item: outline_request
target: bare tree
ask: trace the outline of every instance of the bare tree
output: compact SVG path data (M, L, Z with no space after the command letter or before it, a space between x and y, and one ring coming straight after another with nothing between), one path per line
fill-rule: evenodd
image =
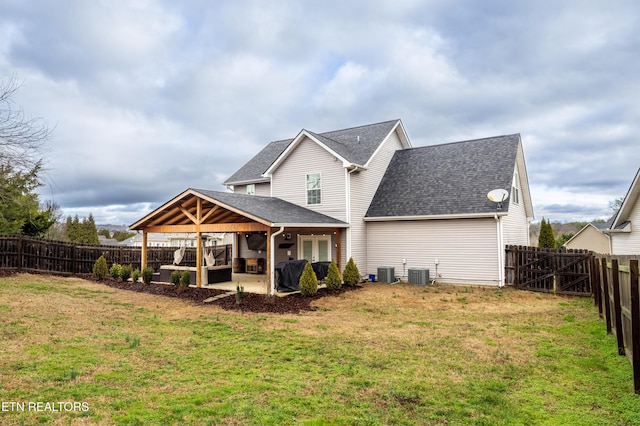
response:
M22 109L15 107L11 99L14 94L20 89L21 85L13 75L6 81L0 82L0 165L11 165L14 169L25 170L31 170L42 163L42 150L44 145L51 133L47 125L42 118L26 118Z

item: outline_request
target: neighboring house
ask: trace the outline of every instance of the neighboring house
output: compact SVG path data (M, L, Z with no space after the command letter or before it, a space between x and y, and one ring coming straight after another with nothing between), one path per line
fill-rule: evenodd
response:
M616 255L640 255L640 168L636 174L619 210L614 217L610 227L605 232L610 235L611 241L611 254Z
M147 247L196 247L196 237L195 233L191 234L187 233L154 233L148 235L147 242ZM202 237L207 241L206 246L224 245L233 243L233 234L206 234ZM116 244L127 246L142 246L143 237L142 234L137 234Z
M607 229L608 223L588 223L563 245L568 249L586 249L601 254L611 254L610 237L603 232Z
M502 284L504 273L504 246L508 244L529 245L529 224L533 213L521 140L519 134L446 144L413 148L401 120L386 122L319 134L304 129L293 139L271 142L224 183L237 194L252 194L277 198L344 222L344 232L319 234L297 229L295 240L291 236L285 255L276 247L275 259L304 258L313 261L335 258L342 265L352 256L363 275L376 273L378 267L394 267L396 277L407 278L408 268L429 268L432 276L443 282L460 282ZM493 189L505 189L509 195L500 206L486 197ZM248 256L247 247L239 243L238 257ZM345 247L338 254L334 247Z

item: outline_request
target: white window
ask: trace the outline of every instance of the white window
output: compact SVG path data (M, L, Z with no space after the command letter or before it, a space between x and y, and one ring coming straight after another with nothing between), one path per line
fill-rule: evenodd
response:
M306 175L307 204L312 205L321 204L321 177L320 173L311 173Z
M511 199L515 204L519 204L520 194L520 184L519 175L517 171L514 174L513 179L511 195Z
M255 195L255 184L248 184L246 187L246 194L249 195Z

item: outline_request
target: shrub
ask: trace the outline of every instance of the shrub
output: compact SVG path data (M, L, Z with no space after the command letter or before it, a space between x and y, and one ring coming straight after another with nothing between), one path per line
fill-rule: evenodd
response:
M351 257L345 267L343 274L343 278L344 284L349 286L353 286L357 285L360 281L360 273L355 263Z
M332 261L329 266L327 276L325 280L327 289L334 290L340 289L342 286L342 278L339 270L336 264Z
M121 275L122 266L119 264L115 263L114 262L109 270L109 272L113 279L119 279Z
M139 268L136 268L136 269L132 271L132 281L136 284L139 280L141 276L141 272Z
M152 267L145 267L142 271L142 278L144 283L147 284L151 283L153 276L154 271Z
M243 304L244 294L244 287L238 284L236 288L236 303L237 305L241 305Z
M175 285L179 285L180 283L181 278L182 274L181 271L177 270L173 270L170 276L170 282Z
M188 287L190 283L190 271L186 270L187 271L183 271L180 278L180 285L184 287Z
M96 280L103 280L106 276L108 272L107 263L105 258L101 255L96 261L94 264L93 269L93 275Z
M131 276L132 272L132 266L130 265L122 265L121 267L120 276L123 281L128 281Z
M307 262L301 277L299 285L301 294L304 296L312 296L317 293L318 283L317 277L312 267L311 263Z

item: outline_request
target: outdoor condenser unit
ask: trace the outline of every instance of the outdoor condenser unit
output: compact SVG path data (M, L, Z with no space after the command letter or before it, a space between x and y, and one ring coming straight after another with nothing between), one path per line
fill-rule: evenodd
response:
M391 283L395 281L395 271L394 267L382 266L384 267L378 267L377 271L378 277L378 281L380 282L387 283Z
M416 285L427 285L429 282L429 269L423 268L410 268L408 271L408 280L409 284Z

